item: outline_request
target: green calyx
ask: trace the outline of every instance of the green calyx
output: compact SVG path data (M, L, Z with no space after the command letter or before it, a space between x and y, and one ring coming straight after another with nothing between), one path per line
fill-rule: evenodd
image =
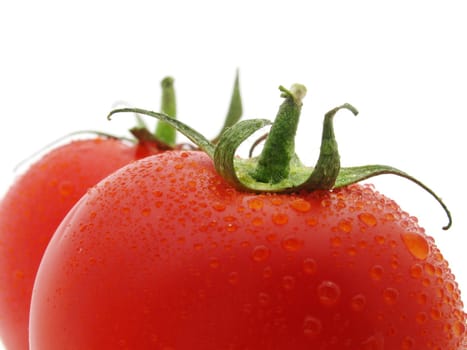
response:
M166 119L151 115L159 120L158 121L155 132L151 133L140 115L148 114L146 110L131 107L118 109L120 111L131 112L135 114L137 121L137 126L129 130L139 142L150 142L156 144L159 149L164 150L174 149L181 145L176 145L176 133L182 123L173 122L176 118L176 96L174 86L174 79L171 77L165 77L161 82L162 93L160 113L155 113L158 115L165 115ZM239 73L237 69L234 83L233 90L227 114L224 120L224 124L219 135L210 143L216 144L224 130L235 124L241 119L243 112L239 83Z
M290 90L280 87L284 100L279 109L274 123L264 119L251 119L233 123L224 129L220 136L213 142L209 141L202 135L187 125L165 114L134 108L117 109L110 112L109 118L114 114L122 112L130 112L148 115L167 123L187 137L212 158L217 171L227 182L240 191L287 193L304 191L329 190L350 185L378 175L389 174L400 176L409 180L420 186L437 200L447 214L448 223L443 229L448 229L452 223L451 214L442 200L429 188L421 182L408 174L396 168L384 165L371 165L341 168L339 154L333 126L333 118L339 110L347 110L357 116L358 112L352 105L346 103L331 110L325 114L323 126L322 137L319 157L314 167L303 166L295 152L295 137L302 105L302 100L306 93L306 89L303 85L295 84ZM261 153L258 157L244 159L236 157L236 151L242 143L260 129L268 125L272 125Z

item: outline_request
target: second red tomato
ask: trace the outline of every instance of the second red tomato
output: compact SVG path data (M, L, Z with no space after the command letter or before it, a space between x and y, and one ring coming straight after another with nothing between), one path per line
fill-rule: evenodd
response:
M158 152L157 148L148 143L130 144L117 139L97 138L72 142L54 149L34 164L20 177L14 183L0 203L0 336L7 349L28 350L28 328L30 299L36 272L45 249L56 228L70 209L88 189L106 176L132 161Z

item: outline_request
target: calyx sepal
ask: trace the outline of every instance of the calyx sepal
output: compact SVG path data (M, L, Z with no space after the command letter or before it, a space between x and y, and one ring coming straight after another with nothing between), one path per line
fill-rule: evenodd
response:
M163 113L159 113L136 108L124 108L111 111L108 118L117 113L124 112L130 112L142 114L154 117L169 124L187 137L211 158L217 171L224 180L239 191L260 192L288 193L304 191L331 190L357 183L372 177L384 174L390 174L400 176L413 182L421 187L435 198L444 210L448 218L448 224L442 228L448 230L452 223L450 211L439 196L423 183L410 175L396 168L385 165L370 165L351 167L341 167L339 154L333 126L333 120L336 113L341 110L347 110L357 116L358 110L350 104L346 103L333 109L326 113L324 119L320 152L318 159L314 167L308 167L302 164L294 150L294 139L302 104L302 100L306 92L305 86L296 84L290 90L280 87L284 101L280 107L274 123L264 119L251 119L238 122L226 128L218 138L215 144L187 125ZM236 151L242 143L260 129L272 124L271 128L262 152L258 157L248 158L236 158Z

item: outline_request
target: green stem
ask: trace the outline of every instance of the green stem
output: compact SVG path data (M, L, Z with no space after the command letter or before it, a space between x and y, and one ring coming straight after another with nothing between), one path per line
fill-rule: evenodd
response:
M174 85L174 79L170 77L167 77L162 80L161 84L162 90L161 109L161 113L162 113L176 119L176 101ZM156 128L155 134L155 138L159 141L169 146L174 146L176 142L176 130L169 124L163 121L159 121Z
M271 129L261 154L260 154L256 168L251 176L259 182L268 183L278 183L289 176L290 168L290 163L295 154L295 137L302 105L302 100L306 93L306 89L303 85L295 84L289 91L281 86L280 89L283 93L282 96L285 100L280 107L274 123Z

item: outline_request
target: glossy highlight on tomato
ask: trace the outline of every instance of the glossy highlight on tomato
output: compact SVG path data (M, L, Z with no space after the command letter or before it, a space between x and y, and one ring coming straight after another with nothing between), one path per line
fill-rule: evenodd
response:
M55 230L70 209L89 188L114 171L131 162L146 156L160 152L153 144L144 142L134 144L116 139L99 137L88 139L76 140L55 148L47 153L15 181L0 203L0 336L7 349L28 349L28 328L30 300L35 276L44 251Z
M197 151L170 151L134 162L117 171L92 188L70 212L57 230L42 260L33 292L30 320L30 342L32 350L77 349L296 349L359 349L460 350L465 340L465 315L458 287L446 261L433 240L412 216L403 211L394 201L379 193L370 185L355 184L332 190L303 191L291 194L256 194L236 190L219 175L207 155Z

